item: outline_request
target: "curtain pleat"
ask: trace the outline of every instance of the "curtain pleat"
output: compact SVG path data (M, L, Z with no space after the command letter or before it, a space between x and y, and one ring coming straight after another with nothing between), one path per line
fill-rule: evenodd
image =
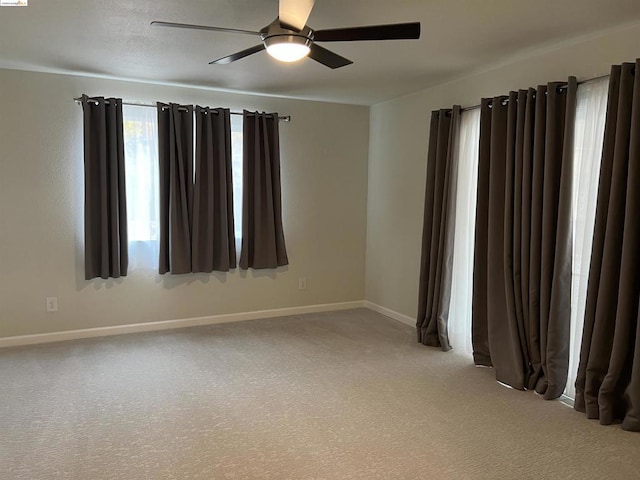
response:
M192 264L194 272L228 271L236 266L236 256L234 230L230 113L230 110L222 108L213 109L197 106L195 111L196 123L196 174L194 190L192 252Z
M472 341L474 364L485 366L492 366L489 344L488 319L488 297L489 291L487 287L488 275L488 241L489 213L488 209L490 188L491 129L492 113L490 107L492 99L482 99L480 110L480 129L476 213L476 220L474 246L474 257L472 307Z
M577 374L575 408L606 425L620 419L624 430L640 431L640 330L639 323L640 280L640 79L640 60L611 68L608 102L596 213L580 360Z
M244 111L243 116L243 212L242 245L240 263L241 269L264 269L275 268L288 264L282 221L279 137L278 122L278 115Z
M560 397L566 384L569 350L571 283L571 199L573 132L577 83L573 77L567 83L554 83L481 101L480 149L474 265L472 338L475 364L495 367L497 380L518 389L534 389L548 399Z
M448 336L449 303L451 292L453 253L453 236L455 224L455 206L457 178L457 157L454 153L454 140L459 129L460 107L455 105L451 110L433 111L431 117L426 181L419 294L418 305L417 328L418 341L424 345L440 347L445 351L451 349Z
M192 271L192 254L191 250L193 202L193 106L169 105L157 103L158 121L160 197L160 209L159 272L163 274L169 272L175 274L188 273Z
M85 228L85 279L127 276L128 256L126 197L122 105L122 99L100 97L92 98L82 95L84 142L85 198L84 212Z

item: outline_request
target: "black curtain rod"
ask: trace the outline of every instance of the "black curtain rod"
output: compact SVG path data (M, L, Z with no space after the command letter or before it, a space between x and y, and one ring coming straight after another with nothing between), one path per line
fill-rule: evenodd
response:
M122 103L123 105L138 106L150 108L156 108L156 105L142 103L136 102L131 102L123 101ZM291 122L291 115L285 116L278 116L278 120L285 122ZM80 97L72 99L78 104L81 104L83 98ZM233 115L243 115L243 112L239 112L231 111L230 114ZM181 111L189 111L185 108L180 108ZM89 101L95 98L93 97L88 97ZM106 98L105 101L107 103L109 102ZM250 113L250 115L254 115L254 113Z
M578 85L580 85L594 82L602 79L607 78L611 75L607 74L596 77L577 82ZM471 106L461 108L461 111L467 111L477 109L481 107L481 106L482 105L479 104ZM563 86L559 86L558 88L562 90L566 89L568 87L565 85ZM503 102L508 102L508 98L504 98Z

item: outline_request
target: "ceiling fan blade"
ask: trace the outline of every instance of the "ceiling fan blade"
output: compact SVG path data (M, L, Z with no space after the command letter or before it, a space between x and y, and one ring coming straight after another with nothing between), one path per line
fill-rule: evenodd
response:
M236 61L248 56L259 52L265 49L264 44L260 44L255 46L233 54L228 56L223 57L213 61L209 62L209 64L228 64L232 62Z
M279 0L279 19L280 23L300 31L305 27L310 14L314 5L315 0Z
M330 68L335 69L354 63L352 61L343 57L320 46L316 44L312 44L310 48L310 52L308 56L314 60Z
M233 33L256 35L260 35L260 33L258 32L246 30L209 26L169 22L157 21L152 21L150 26L156 26L171 27L189 29L203 30Z
M324 42L351 41L384 40L411 39L419 39L421 27L420 22L407 23L357 27L314 31L314 40Z

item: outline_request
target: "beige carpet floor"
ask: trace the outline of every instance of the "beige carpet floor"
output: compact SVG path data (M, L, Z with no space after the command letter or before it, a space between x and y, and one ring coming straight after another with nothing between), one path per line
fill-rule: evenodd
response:
M532 393L509 390L495 383L492 370L475 368L468 357L416 345L414 329L367 310L317 314L0 350L0 479L14 479L535 479L640 479L640 434L622 431L619 426L604 427L558 402L546 402Z

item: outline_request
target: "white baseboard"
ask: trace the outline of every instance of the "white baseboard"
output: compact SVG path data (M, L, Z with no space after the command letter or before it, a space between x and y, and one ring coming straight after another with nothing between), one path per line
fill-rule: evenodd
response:
M38 334L7 337L0 337L0 348L6 347L30 345L79 339L164 330L180 328L259 319L295 315L352 309L365 307L367 302L363 301L352 301L339 303L314 305L266 310L192 318L142 323L84 329Z
M379 305L369 301L363 301L365 307L389 317L400 322L415 328L417 322L416 319L410 317L395 311Z

